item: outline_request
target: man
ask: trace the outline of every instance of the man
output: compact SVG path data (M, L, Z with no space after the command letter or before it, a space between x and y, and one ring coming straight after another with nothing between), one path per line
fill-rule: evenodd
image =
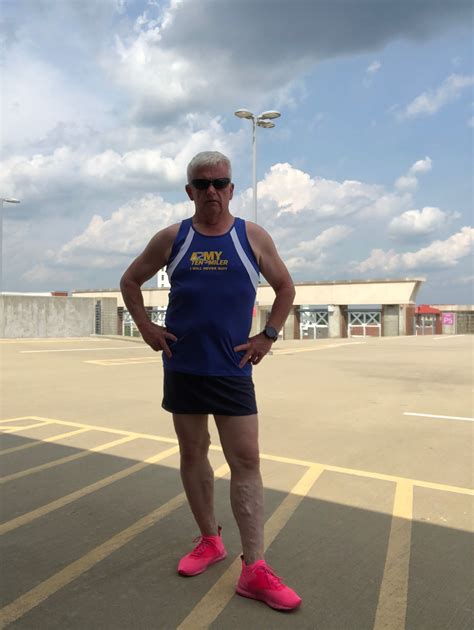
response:
M213 499L214 475L208 459L210 440L208 429L208 413L214 416L224 454L231 470L231 506L239 528L243 550L241 575L236 590L240 595L264 601L274 609L289 610L299 607L301 600L295 592L284 584L264 560L263 521L263 490L259 461L257 409L251 371L269 351L287 317L295 296L293 282L270 237L260 226L232 216L228 207L234 191L230 161L220 152L203 152L195 156L188 166L186 192L195 205L195 213L191 218L170 226L158 232L121 278L121 289L125 303L146 343L156 351L163 351L164 375L163 407L172 413L180 448L180 472L188 501L201 533L198 545L180 560L177 571L184 576L196 575L227 556L215 515ZM146 315L140 286L166 265L171 286L164 328L153 324ZM248 339L260 271L277 294L265 330Z

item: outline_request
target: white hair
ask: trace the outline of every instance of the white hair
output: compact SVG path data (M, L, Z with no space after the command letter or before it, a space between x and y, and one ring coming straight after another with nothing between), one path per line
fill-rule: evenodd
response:
M229 177L232 178L232 170L230 160L223 154L217 151L204 151L195 155L187 166L187 172L188 182L191 182L193 172L198 168L205 166L215 166L219 164L226 164L229 171Z

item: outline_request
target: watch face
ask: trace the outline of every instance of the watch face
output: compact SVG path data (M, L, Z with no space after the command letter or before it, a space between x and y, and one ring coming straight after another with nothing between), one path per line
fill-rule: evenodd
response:
M276 341L278 337L278 333L276 329L274 327L268 326L264 329L264 333L266 336L274 341Z

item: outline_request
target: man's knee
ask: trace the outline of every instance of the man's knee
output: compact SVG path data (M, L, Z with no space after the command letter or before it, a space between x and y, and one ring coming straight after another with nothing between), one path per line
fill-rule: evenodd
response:
M211 442L209 433L208 434L198 439L183 439L179 441L181 464L191 465L202 461L206 459L208 454L209 448Z
M259 471L260 465L260 461L258 448L251 448L249 449L236 451L228 455L227 460L232 472L255 472Z

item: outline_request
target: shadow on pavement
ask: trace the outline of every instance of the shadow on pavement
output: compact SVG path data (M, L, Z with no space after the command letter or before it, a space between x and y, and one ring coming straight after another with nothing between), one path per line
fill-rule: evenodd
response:
M267 550L266 559L303 598L302 608L291 615L276 613L261 603L234 596L212 624L212 628L304 628L328 630L365 630L373 628L383 576L392 519L389 513L317 498L317 488L328 482L346 484L345 491L349 495L367 491L348 475L324 472ZM229 503L229 480L216 479L216 507L229 557L197 578L182 578L175 573L178 558L192 548L192 540L198 533L186 502L102 559L98 556L93 566L18 617L9 627L23 629L133 629L177 628L240 553L240 541ZM155 463L3 534L2 539L2 607L9 604L183 492L178 469ZM405 628L425 630L469 628L472 620L473 554L472 535L460 529L414 519L412 526ZM3 483L1 509L4 523L125 469L137 462L105 453L93 453L86 457ZM47 442L38 447L3 455L0 459L3 476L82 452L75 448ZM287 496L283 492L265 488L266 521ZM13 434L2 436L2 450L28 444L32 440ZM458 505L469 514L471 497L456 495ZM418 490L414 496L414 515L421 496ZM171 444L156 444L156 452L169 448ZM433 500L444 501L443 493L437 492ZM362 500L371 505L370 491Z

